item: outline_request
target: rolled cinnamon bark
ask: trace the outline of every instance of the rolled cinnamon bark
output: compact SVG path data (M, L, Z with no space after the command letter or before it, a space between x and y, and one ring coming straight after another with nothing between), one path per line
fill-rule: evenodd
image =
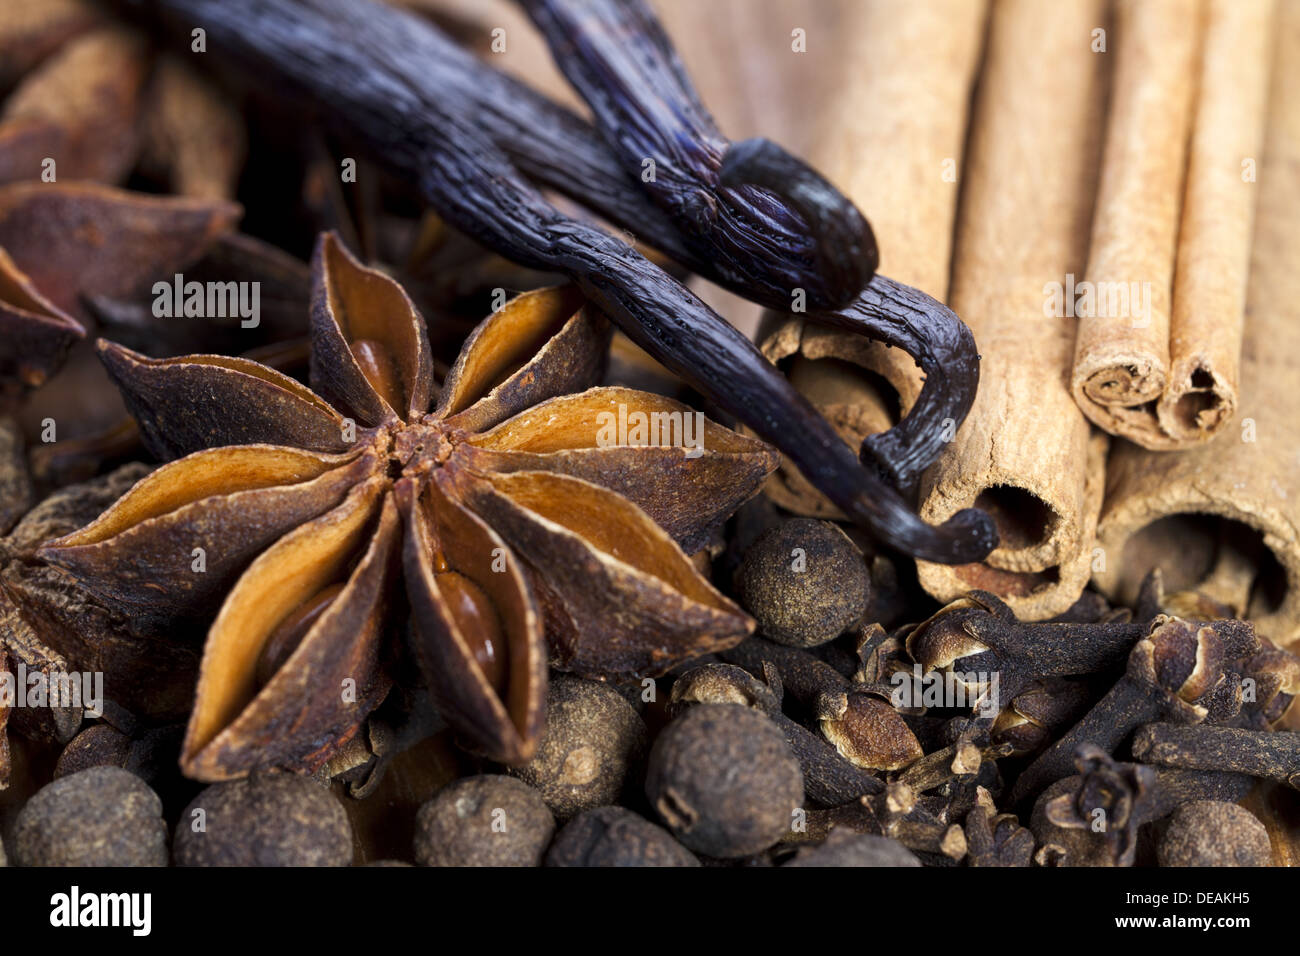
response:
M1030 0L1003 0L993 7L988 49L974 115L956 240L951 305L973 331L982 356L981 387L970 415L949 448L921 481L921 513L931 522L973 505L994 514L1003 543L982 563L948 567L919 563L920 583L937 598L947 601L972 588L988 589L1006 601L1022 619L1042 619L1064 611L1078 598L1087 582L1103 480L1105 437L1094 436L1068 389L1076 321L1048 308L1044 298L1084 268L1100 145L1107 57L1092 50L1106 24L1106 4L1092 0L1056 5Z
M1274 29L1276 45L1264 149L1258 181L1259 198L1250 269L1241 374L1240 416L1218 440L1178 455L1156 454L1124 443L1115 448L1108 467L1107 497L1098 531L1105 562L1094 582L1110 598L1124 598L1135 588L1134 578L1154 566L1163 567L1166 591L1199 590L1255 620L1260 633L1282 644L1300 639L1300 420L1296 398L1300 390L1300 125L1300 1L1280 3Z
M1116 5L1115 67L1104 154L1086 278L1092 288L1115 293L1093 298L1094 306L1079 317L1072 382L1074 397L1086 415L1104 430L1146 444L1166 438L1157 424L1154 404L1163 395L1169 375L1169 342L1173 273L1203 13L1200 0L1122 0Z
M1078 289L1080 322L1072 381L1074 396L1090 419L1108 431L1158 451L1185 448L1208 440L1231 423L1237 403L1243 313L1255 200L1252 168L1261 148L1268 77L1273 0L1208 0L1204 5L1183 0L1133 0L1118 6L1116 77L1086 285Z
M839 41L841 54L831 93L820 107L821 119L807 158L869 216L882 250L882 271L943 301L948 289L954 223L971 92L982 46L987 7L983 0L871 0L848 5ZM774 362L787 361L789 377L855 449L866 435L887 430L909 411L925 378L910 356L862 336L809 323L797 316L768 313L758 335L765 355ZM840 513L794 469L785 464L770 477L766 492L781 506L808 516L837 517Z

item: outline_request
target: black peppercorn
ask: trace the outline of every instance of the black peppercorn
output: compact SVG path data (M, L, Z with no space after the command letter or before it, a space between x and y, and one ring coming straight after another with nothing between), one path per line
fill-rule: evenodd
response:
M771 720L751 708L732 704L701 704L688 710L661 732L651 752L647 769L646 792L651 804L678 838L690 849L713 857L738 857L764 850L779 840L790 828L793 811L804 803L802 773L782 733Z
M1169 867L1226 867L1269 866L1272 856L1270 840L1265 826L1247 810L1233 803L1215 800L1202 800L1186 804L1175 811L1157 847L1159 865Z
M27 802L17 819L12 847L16 864L26 866L167 866L167 830L159 797L138 776L116 767L95 767L57 779L43 788Z
M783 865L789 867L921 867L921 861L900 842L886 837L864 834L858 834L846 829L835 829L829 834L824 842L817 846L801 848L794 858Z
M807 519L793 519L763 534L745 555L739 571L737 585L742 604L754 616L763 635L773 641L790 646L811 647L827 643L860 621L867 609L871 588L870 574L861 553L843 531L829 522Z
M424 866L499 866L538 867L555 831L554 818L538 791L518 780L504 775L481 775L456 780L423 805L417 813L414 846L415 859Z
M182 813L175 832L174 861L179 866L348 866L353 860L352 831L346 812L330 791L310 779L283 772L256 772L244 779L215 784L202 791Z
M698 860L665 830L623 807L602 807L579 814L560 831L546 856L546 867L695 867L700 865Z
M604 683L558 674L552 679L548 692L546 729L532 761L507 772L536 788L556 818L563 821L584 810L616 803L632 770L645 752L648 731L642 719L618 691Z

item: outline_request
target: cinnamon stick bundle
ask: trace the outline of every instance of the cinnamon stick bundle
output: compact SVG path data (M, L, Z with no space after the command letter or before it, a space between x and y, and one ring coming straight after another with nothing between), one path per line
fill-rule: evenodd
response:
M981 563L944 567L920 562L920 582L935 597L946 601L973 587L990 590L1006 601L1022 619L1043 619L1065 610L1078 598L1088 579L1103 480L1105 437L1094 435L1067 388L1076 328L1072 317L1045 314L1044 292L1082 270L1087 249L1108 61L1092 48L1106 23L1106 4L1093 0L1057 5L1028 0L1003 0L994 5L985 64L975 110L957 236L950 304L973 331L982 356L981 387L968 419L948 449L921 482L921 512L931 521L972 505L990 512L997 522L1002 544Z
M1261 145L1267 85L1273 0L1126 0L1117 7L1115 83L1087 277L1078 290L1079 327L1072 378L1073 394L1086 415L1103 429L1152 449L1180 449L1208 440L1232 422L1238 398L1242 321L1255 199L1253 166Z
M988 7L982 0L937 0L921 4L908 0L869 0L845 10L840 63L809 157L871 220L882 249L882 271L943 301L947 294L954 223L971 90L979 62ZM910 411L925 377L910 356L859 335L819 326L794 315L769 313L760 328L759 343L771 362L786 362L789 377L856 450L866 435L885 431ZM792 467L783 464L769 479L766 491L777 503L798 514L838 518L839 512Z
M1107 495L1098 533L1106 564L1095 576L1096 584L1110 597L1130 596L1139 577L1152 567L1162 567L1167 591L1195 590L1236 612L1254 618L1260 633L1282 644L1300 639L1300 419L1296 415L1300 390L1300 157L1300 13L1300 1L1280 3L1274 30L1276 44L1263 157L1257 184L1259 195L1249 276L1242 361L1240 415L1219 439L1178 455L1156 454L1127 444L1117 446L1108 465Z

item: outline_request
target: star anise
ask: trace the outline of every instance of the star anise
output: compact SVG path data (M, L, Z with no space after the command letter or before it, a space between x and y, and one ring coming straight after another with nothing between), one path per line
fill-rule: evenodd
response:
M28 275L19 268L4 248L0 245L0 414L11 411L28 391L42 385L63 363L71 346L85 335L82 325L40 293Z
M106 342L100 352L155 454L176 459L145 478L96 521L38 552L143 627L165 628L170 621L221 603L208 636L181 762L187 774L222 780L268 764L312 771L344 743L387 691L384 637L409 605L415 650L439 709L470 746L503 763L529 760L542 727L548 654L557 666L595 677L629 677L661 673L687 659L738 643L754 623L700 575L677 542L692 547L757 488L778 461L771 448L699 419L678 402L623 388L594 388L607 349L609 326L572 288L545 289L516 297L475 328L449 373L432 412L433 372L424 322L397 282L355 261L334 236L325 236L313 257L311 388L247 359L202 355L154 360ZM609 443L611 421L684 421L702 422L696 443ZM405 603L394 588L399 571L405 580Z
M100 5L76 0L42 0L38 3L0 4L0 89L5 93L0 109L0 183L22 180L124 182L134 171L182 195L226 199L234 194L245 158L247 135L243 116L231 101L177 55L154 51L144 33L114 23Z

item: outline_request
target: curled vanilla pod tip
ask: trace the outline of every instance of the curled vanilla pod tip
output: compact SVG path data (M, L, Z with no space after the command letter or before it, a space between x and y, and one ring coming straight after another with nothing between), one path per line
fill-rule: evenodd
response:
M697 256L714 260L716 269L742 282L766 304L788 308L793 290L802 288L814 308L839 308L848 305L872 276L879 258L872 230L857 208L815 170L771 141L761 138L732 143L722 134L700 100L661 24L642 1L578 3L568 0L523 0L522 4L547 39L558 65L591 108L598 126L627 171L670 218ZM647 160L653 165L654 176L643 175Z
M494 145L476 97L449 95L470 85L457 62L403 57L399 51L422 49L406 42L422 25L399 12L373 4L315 0L305 4L160 0L148 5L204 26L231 59L278 73L289 89L335 105L330 118L338 129L360 139L384 164L416 176L426 199L446 220L498 252L521 263L564 273L642 348L762 435L769 436L849 518L897 549L935 562L958 563L978 560L996 544L995 531L987 516L969 509L952 516L939 528L925 524L883 479L859 463L855 454L749 341L682 286L621 241L555 210ZM454 74L444 85L440 73Z
M641 173L646 158L669 165L648 181L641 175L629 176L668 214L675 241L662 245L657 222L621 221L702 275L783 312L790 307L792 289L805 291L817 322L903 350L926 377L902 422L867 438L861 445L862 462L904 492L913 490L922 470L936 459L952 429L963 422L978 384L979 357L970 331L950 310L920 290L873 273L878 258L871 230L850 201L804 163L764 139L728 145L698 98L659 23L642 3L581 5L580 11L568 0L525 0L524 5L547 36L559 65L583 95L626 172ZM640 58L628 57L623 36L641 38ZM557 149L543 154L572 156L572 149ZM552 186L572 194L572 185L552 182ZM766 197L754 194L754 187L768 187ZM811 237L812 267L806 262ZM516 157L522 169L529 159Z

